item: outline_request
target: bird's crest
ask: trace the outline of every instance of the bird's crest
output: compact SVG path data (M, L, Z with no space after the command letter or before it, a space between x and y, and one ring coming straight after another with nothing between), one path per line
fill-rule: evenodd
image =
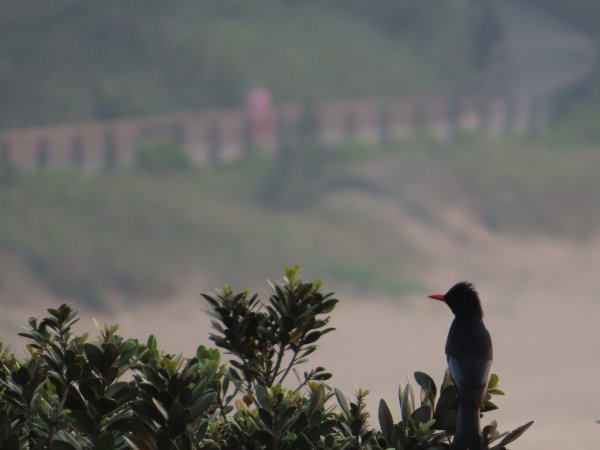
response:
M446 302L455 314L460 313L474 313L483 318L483 313L478 293L473 283L466 281L462 281L455 284L445 295Z
M479 298L479 296L474 283L467 281L462 281L457 283L450 289L446 295L472 295Z

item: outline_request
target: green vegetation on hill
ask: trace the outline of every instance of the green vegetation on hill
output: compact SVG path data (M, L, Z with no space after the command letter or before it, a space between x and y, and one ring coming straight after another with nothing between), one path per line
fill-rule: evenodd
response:
M586 147L550 148L513 139L498 141L472 139L452 147L442 146L426 136L385 151L352 141L314 162L301 158L283 167L273 155L262 155L214 170L186 170L157 173L129 170L94 176L47 172L19 175L5 180L0 189L0 258L16 258L42 285L63 296L98 304L107 294L131 298L167 294L183 281L200 274L208 286L222 286L226 272L231 282L246 284L288 262L300 263L329 279L338 290L367 290L397 297L416 287L414 274L423 267L418 242L412 242L401 226L408 220L437 227L439 234L445 232L439 215L453 208L501 233L574 236L583 237L594 232L600 215L596 207L598 151ZM272 177L279 171L285 176Z
M361 284L363 288L377 283L399 292L409 287L398 273L400 268L394 250L370 243L368 239L356 242L356 233L366 233L370 218L361 216L348 223L333 215L322 217L318 205L281 210L267 206L257 200L271 171L272 158L265 157L212 171L197 171L150 174L138 172L119 172L97 177L52 173L25 175L0 191L0 208L6 218L0 226L0 247L6 253L19 255L40 281L58 293L97 303L108 291L127 296L160 295L172 290L178 282L199 272L212 285L222 285L222 273L233 272L233 281L246 282L265 268L277 267L290 260L309 264L344 283ZM384 273L379 273L369 260L390 265ZM340 252L354 262L340 262Z
M269 86L277 101L285 102L306 97L348 97L370 95L399 95L460 85L471 78L482 63L495 34L481 31L494 29L486 1L477 0L440 2L403 0L349 1L215 0L144 1L118 0L99 1L57 0L42 3L17 0L3 0L0 18L0 84L2 91L0 110L0 129L23 126L118 117L187 109L241 105L249 89L257 85Z

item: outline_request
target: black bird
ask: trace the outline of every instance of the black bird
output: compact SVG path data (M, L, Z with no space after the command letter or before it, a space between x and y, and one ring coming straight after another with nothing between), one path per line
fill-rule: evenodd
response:
M466 282L458 282L445 294L434 294L429 297L446 303L455 316L449 331L445 349L450 375L457 389L459 402L455 434L451 448L455 450L483 450L483 445L480 427L480 411L485 400L487 388L493 356L491 337L483 322L483 313L478 293L472 283Z

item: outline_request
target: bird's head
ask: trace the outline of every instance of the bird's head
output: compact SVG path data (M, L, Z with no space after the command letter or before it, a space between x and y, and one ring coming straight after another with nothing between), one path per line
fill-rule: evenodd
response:
M464 317L467 316L475 316L481 318L483 317L483 313L479 296L473 284L469 282L462 281L451 287L446 294L434 294L427 296L430 298L445 302L456 316Z

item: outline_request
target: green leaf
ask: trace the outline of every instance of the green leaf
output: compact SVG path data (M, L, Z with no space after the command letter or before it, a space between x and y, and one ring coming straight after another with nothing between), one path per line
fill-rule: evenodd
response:
M260 443L268 448L273 448L273 438L272 434L268 431L263 429L257 429L253 434L254 438Z
M78 431L90 437L94 432L94 422L92 418L86 411L79 410L75 410L71 412L71 416L73 419L73 424Z
M80 381L79 389L83 397L88 401L94 403L97 401L98 396L101 389L101 382L96 378L83 379L85 380Z
M265 387L261 385L256 385L256 400L258 405L270 412L272 412L271 403L270 397L268 392Z
M288 332L292 330L295 326L296 325L294 317L290 316L291 315L287 315L282 318L280 322L280 326L283 330Z
M170 411L169 426L169 430L172 437L177 436L183 433L187 424L191 422L191 415L189 409L186 408L177 401L174 401L171 406Z
M270 412L263 408L258 408L258 414L260 418L264 424L267 429L271 429L273 426L273 418L271 413Z
M106 396L121 401L125 398L132 394L134 390L133 389L128 382L116 382L108 387L106 391Z
M489 389L487 390L487 394L492 395L504 395L506 394L502 391L498 389L494 388L495 389Z
M157 349L157 340L155 336L154 335L150 335L147 340L147 346L149 350L153 351Z
M421 434L424 435L428 434L432 428L436 421L435 419L431 419L425 422L420 422L418 425L418 429Z
M71 382L80 378L82 374L82 367L78 363L67 368L66 375L67 381Z
M493 373L490 376L490 378L488 384L488 390L491 389L495 388L498 384L499 380L499 376L497 374Z
M203 420L198 428L195 436L196 442L200 442L204 437L208 428L209 423L208 420Z
M112 365L116 360L118 357L120 352L116 345L112 344L113 343L109 343L103 346L104 357L104 361L105 367Z
M52 308L48 308L47 311L48 313L58 319L60 319L61 314L59 313L58 309Z
M498 406L489 400L485 402L481 410L481 412L487 412L492 411L498 409Z
M301 433L299 434L301 442L300 443L296 443L296 447L294 448L305 450L316 450L316 448L309 438L305 433Z
M418 408L412 413L411 418L417 425L428 422L432 417L432 410L429 405L425 405Z
M193 419L197 418L207 411L212 404L216 402L217 395L215 391L211 391L202 395L193 405L191 409L191 414Z
M414 377L417 382L421 387L423 389L428 392L431 403L434 404L437 393L437 389L434 380L430 376L423 372L418 371L414 373Z
M102 370L104 366L104 355L101 349L95 345L90 343L84 343L84 350L87 357L91 364L98 370Z
M64 359L66 364L70 366L71 365L75 363L77 355L73 350L69 349L67 349L64 354Z
M11 375L14 382L22 386L26 385L29 380L30 375L28 370L26 367L22 366Z
M531 421L509 432L507 436L503 439L502 439L498 445L499 448L505 446L519 438L526 431L530 428L534 421Z
M309 428L314 427L318 427L322 424L323 418L323 412L320 410L316 410L312 415L308 417L309 421Z
M484 440L484 443L488 443L492 441L493 439L494 432L496 431L497 427L497 423L494 419L491 423L483 427L482 432L482 436Z
M346 417L350 417L350 411L348 402L344 394L337 388L334 389L334 390L337 401Z
M331 377L332 379L332 374L327 372L319 372L312 377L313 380L324 381L329 380Z
M309 418L318 411L322 410L324 405L325 399L325 388L321 383L312 393L311 398L311 402L307 412Z
M389 408L387 404L384 399L381 399L379 405L378 412L378 416L380 427L382 432L387 436L391 433L394 427L393 417Z
M258 326L257 328L257 332L273 343L276 343L278 339L276 335L269 329L263 326ZM285 332L281 333L287 337L287 341L289 341L289 333Z
M99 411L102 415L106 415L112 412L117 408L118 404L116 400L109 398L104 397L99 399L96 405Z
M316 342L321 336L323 332L318 331L314 331L310 333L306 335L306 336L302 342L305 346L306 345Z
M152 402L157 410L164 420L168 420L168 414L166 410L160 401L155 398L152 398Z
M48 378L56 387L61 389L61 390L67 388L67 384L60 373L53 370L49 370L47 374Z
M292 287L297 284L297 280L300 272L301 270L301 266L297 265L296 265L292 267L285 266L284 271L285 275L284 280Z
M450 384L442 391L438 400L435 410L435 414L436 418L439 418L447 413L452 410L456 410L458 407L458 396L457 391L455 386Z
M320 313L325 314L330 313L335 307L339 301L336 299L330 299L323 302L320 308Z
M291 432L289 432L283 437L282 441L285 442L291 442L296 440L297 439L297 435L295 433Z
M127 431L131 431L132 425L132 419L135 413L131 410L126 410L116 414L112 416L106 424L104 428L110 431L119 431L123 432Z
M407 423L413 411L413 407L412 402L410 396L410 384L407 384L402 393L401 398L401 415L403 423Z
M290 425L290 429L298 433L302 432L308 425L308 419L306 413L302 410L297 416L297 417L294 422Z
M205 359L209 359L210 355L208 348L203 345L199 345L197 348L196 353L196 357L197 357L199 361L201 361Z
M350 428L352 432L353 435L358 436L363 425L363 421L358 417L357 417L352 420L350 424Z

